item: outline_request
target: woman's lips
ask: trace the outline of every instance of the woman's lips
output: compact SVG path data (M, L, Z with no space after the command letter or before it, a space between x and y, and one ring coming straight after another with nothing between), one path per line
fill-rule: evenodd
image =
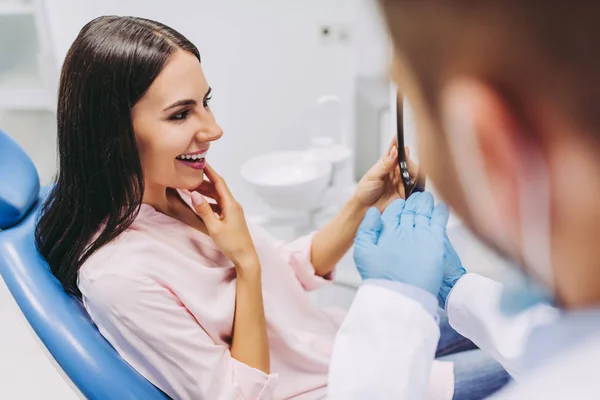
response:
M185 155L189 155L189 156L201 154L206 154L208 150L208 148L204 149L203 149L188 153L183 154Z
M207 159L203 158L201 159L196 161L188 160L184 160L178 159L176 160L187 166L193 169L200 170L205 168L206 164L206 160Z
M191 168L199 170L205 168L206 164L205 158L207 153L208 149L204 149L189 153L183 154L176 157L176 159L185 165Z

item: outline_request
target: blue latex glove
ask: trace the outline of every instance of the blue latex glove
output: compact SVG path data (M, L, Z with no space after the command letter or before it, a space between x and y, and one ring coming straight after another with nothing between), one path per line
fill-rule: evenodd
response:
M437 296L439 306L443 309L445 309L447 298L454 285L466 272L462 265L461 261L450 241L447 235L445 235L444 248L444 274L441 288Z
M442 283L444 268L443 258L444 254L444 241L449 213L445 204L439 204L434 208L433 196L428 192L412 194L407 201L400 199L394 201L385 210L381 216L376 208L369 209L359 228L355 239L354 260L363 279L382 279L400 282L421 288L437 297Z

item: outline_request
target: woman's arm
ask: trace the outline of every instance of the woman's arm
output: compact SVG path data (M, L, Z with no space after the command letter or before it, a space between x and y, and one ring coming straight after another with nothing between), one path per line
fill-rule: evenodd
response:
M262 295L261 274L260 265L257 258L242 265L236 265L237 276L235 308L232 345L230 351L233 358L249 366L260 370L267 374L270 374L270 357Z
M345 205L339 213L325 226L314 235L311 248L311 262L315 269L316 274L320 276L325 276L331 272L339 261L350 248L352 244L357 230L368 208L359 201L356 197L352 197Z

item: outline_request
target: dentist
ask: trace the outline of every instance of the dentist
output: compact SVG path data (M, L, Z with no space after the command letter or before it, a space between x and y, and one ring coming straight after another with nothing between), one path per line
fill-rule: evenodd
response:
M542 4L533 0L446 1L442 2L382 0L381 4L398 54L393 67L396 81L415 109L421 162L438 191L469 228L519 270L522 278L503 284L464 271L457 257L445 247L448 210L443 204L434 205L432 194L422 193L392 203L381 215L372 208L365 217L355 240L355 261L364 280L336 341L330 373L329 399L422 399L439 332L434 313L436 302L446 308L451 326L497 358L516 380L495 397L506 399L599 399L600 395L600 251L600 120L597 105L600 98L599 60L596 39L600 33L600 5L595 2L552 1Z

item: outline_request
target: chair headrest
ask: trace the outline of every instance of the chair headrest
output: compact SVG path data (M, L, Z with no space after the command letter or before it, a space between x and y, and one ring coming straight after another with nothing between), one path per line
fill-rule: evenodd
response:
M22 220L38 199L40 187L39 177L36 169L32 161L22 148L6 133L0 129L0 230L8 228L16 224Z

